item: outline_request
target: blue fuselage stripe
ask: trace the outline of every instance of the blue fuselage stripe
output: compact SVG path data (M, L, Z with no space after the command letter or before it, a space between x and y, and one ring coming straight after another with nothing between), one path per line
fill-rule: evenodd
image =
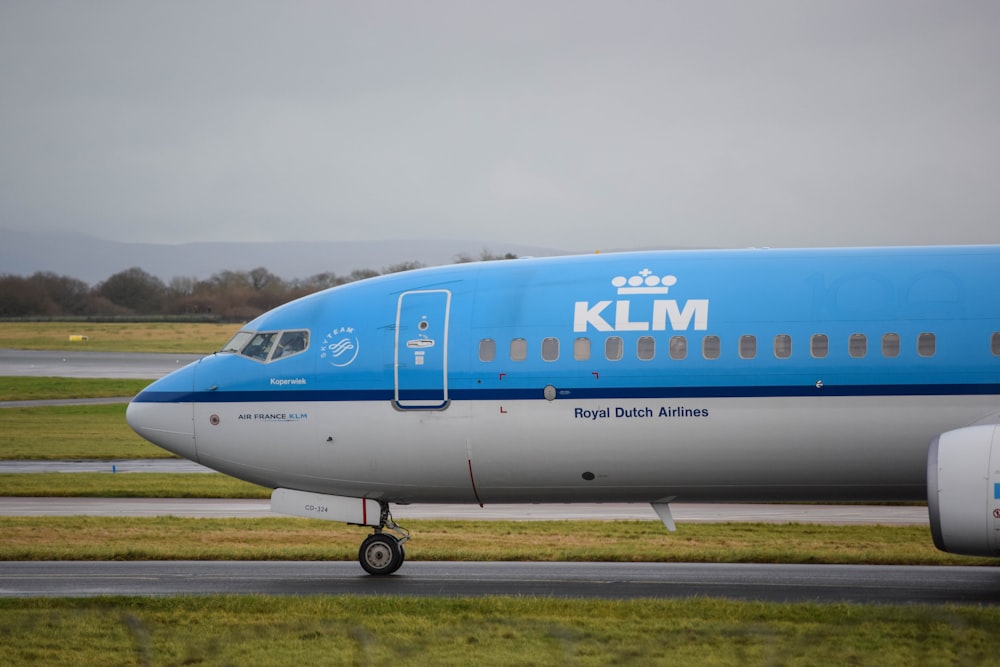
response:
M961 396L1000 395L1000 384L930 384L926 385L894 385L808 386L661 387L577 388L557 388L557 398L567 400L675 399L680 398L751 398L830 397L925 396ZM142 391L133 401L140 403L225 403L248 402L324 402L391 401L396 397L392 389L370 389L366 390L291 390L180 392ZM538 388L484 389L454 389L449 391L449 399L461 401L535 400L544 398L544 389ZM416 400L440 397L440 391L428 390L426 397L419 391L411 391L407 397Z

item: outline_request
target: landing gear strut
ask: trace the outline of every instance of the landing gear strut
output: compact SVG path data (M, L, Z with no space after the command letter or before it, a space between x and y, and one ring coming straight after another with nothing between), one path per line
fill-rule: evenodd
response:
M375 528L375 532L364 540L359 550L359 561L365 571L374 576L385 576L394 573L403 563L405 559L404 543L409 540L409 533L393 521L387 502L380 502L381 511L379 527ZM385 530L391 531L399 536L383 532Z

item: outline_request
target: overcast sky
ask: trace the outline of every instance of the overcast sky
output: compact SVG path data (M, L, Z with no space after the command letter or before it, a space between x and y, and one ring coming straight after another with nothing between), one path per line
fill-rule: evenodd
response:
M573 251L664 246L805 246L1000 242L1000 2L941 0L606 2L564 1L234 2L132 2L5 0L0 4L0 229L73 230L124 241L481 239L499 252L508 241Z

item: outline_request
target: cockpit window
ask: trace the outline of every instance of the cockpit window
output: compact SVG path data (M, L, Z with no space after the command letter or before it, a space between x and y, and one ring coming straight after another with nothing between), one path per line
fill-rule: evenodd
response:
M308 331L287 331L282 333L277 345L272 355L272 360L290 356L300 353L306 349L308 345Z
M242 350L242 355L261 361L266 361L277 336L276 332L256 333L249 343Z
M294 330L292 331L262 332L242 331L238 333L222 348L221 352L237 353L243 356L263 362L272 361L301 353L308 348L309 336L309 330Z
M240 353L240 352L247 343L253 337L254 333L249 331L240 331L228 342L221 348L220 352Z

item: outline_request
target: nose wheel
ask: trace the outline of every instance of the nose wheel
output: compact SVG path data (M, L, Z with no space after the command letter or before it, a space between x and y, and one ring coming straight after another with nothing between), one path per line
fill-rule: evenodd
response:
M362 544L359 551L359 560L363 568L370 574L376 576L382 576L391 574L399 568L405 559L405 552L401 543L395 536L383 533L376 533L367 537Z
M392 520L387 504L383 503L380 521L380 525L375 532L364 540L359 550L359 562L366 572L374 576L385 576L394 573L403 563L405 559L405 550L403 545L409 538L409 534ZM386 529L399 533L400 537L382 531Z

